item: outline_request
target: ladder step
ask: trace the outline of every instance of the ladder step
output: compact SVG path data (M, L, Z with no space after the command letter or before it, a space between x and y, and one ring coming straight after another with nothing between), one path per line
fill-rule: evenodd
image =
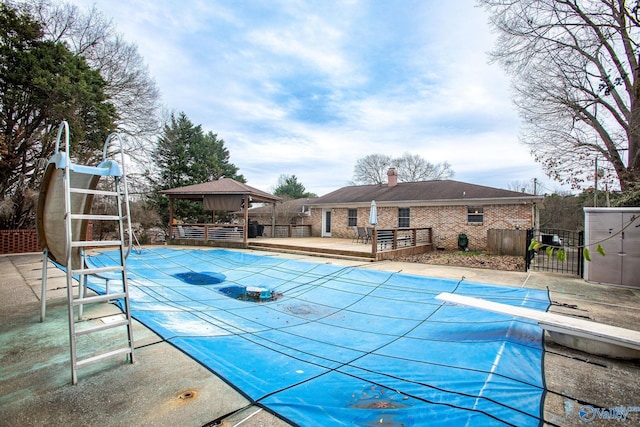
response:
M133 329L125 264L125 230L129 231L129 242L135 238L131 229L131 218L123 213L130 212L129 198L125 171L116 162L104 160L96 167L72 164L67 153L58 153L56 145L55 167L64 170L64 218L64 230L69 248L67 256L85 248L111 248L118 247L120 254L115 266L93 266L83 265L73 268L70 261L67 266L67 288L71 290L73 277L92 275L101 276L106 280L106 294L85 296L81 295L76 296L70 291L67 295L69 329L71 333L72 384L77 384L77 369L103 360L125 356L133 364L134 356ZM117 234L110 240L82 240L86 237L81 233L74 238L74 225L89 221L110 221L117 226ZM84 304L112 302L116 300L123 302L123 313L118 315L98 318L88 322L82 322ZM118 331L113 330L113 336L123 333L124 341L120 340L115 345L107 343L108 347L97 349L89 343L80 343L90 345L85 354L79 359L76 347L78 337L97 333L91 337L98 339L109 330L120 327ZM102 189L81 188L85 179L74 181L71 172L75 174L91 175L95 178L113 177L113 181ZM108 198L116 205L117 210L101 215L91 211L93 196ZM78 209L71 212L72 201L78 200ZM80 277L81 286L88 286ZM115 283L109 293L109 283ZM91 186L95 186L96 181L91 180ZM76 313L78 317L78 327L76 328ZM104 157L108 151L105 145ZM61 135L59 131L58 141Z
M76 362L76 367L81 367L107 359L117 357L128 354L133 354L133 348L127 347L118 349L108 352L96 355Z
M127 297L127 293L123 292L116 293L112 293L94 296L74 299L73 302L73 306L77 306L87 304L98 302L102 302L107 301L113 299L117 299Z
M87 334L104 330L117 327L128 325L129 321L127 319L123 319L114 322L102 324L101 325L84 328L80 330L75 331L76 336L84 335Z
M117 196L121 194L115 191L99 190L95 190L80 188L71 188L69 189L71 193L88 194L96 195L111 196Z
M121 216L115 215L109 215L87 214L72 214L70 219L92 220L119 220Z
M72 247L79 247L100 246L119 246L123 243L122 242L121 240L106 240L102 241L73 241L71 244Z
M101 267L91 268L79 269L75 269L71 271L72 275L81 274L81 275L102 273L105 272L121 271L125 270L123 266L118 265L118 266Z

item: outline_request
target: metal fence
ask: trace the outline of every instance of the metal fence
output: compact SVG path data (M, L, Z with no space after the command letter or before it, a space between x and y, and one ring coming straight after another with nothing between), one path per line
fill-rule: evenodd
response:
M401 249L401 248L414 247L421 245L432 245L432 228L423 227L421 228L404 228L382 229L376 229L372 236L373 238L373 245L377 252Z
M531 229L527 230L527 248L525 258L527 271L544 271L583 276L584 268L583 248L584 246L584 232L559 229ZM542 244L541 248L528 250L530 244L533 239ZM558 256L558 251L564 251L564 259Z
M170 233L171 239L186 240L211 241L226 241L230 240L234 241L243 240L243 234L244 230L242 225L228 225L206 224L175 224L170 227Z

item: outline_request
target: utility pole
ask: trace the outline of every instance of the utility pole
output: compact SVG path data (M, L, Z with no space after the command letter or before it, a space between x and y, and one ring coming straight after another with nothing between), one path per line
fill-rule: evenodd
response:
M596 156L595 161L594 181L594 207L597 207L597 193L598 173L598 159Z

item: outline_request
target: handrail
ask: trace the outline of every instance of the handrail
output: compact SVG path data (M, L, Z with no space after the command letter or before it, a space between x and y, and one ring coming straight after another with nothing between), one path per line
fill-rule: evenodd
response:
M407 228L373 228L371 242L373 253L388 251L432 244L432 227L409 227Z
M68 152L69 150L69 126L67 122L66 121L62 121L59 127L56 140L55 151L54 155L55 153L56 155L59 151L60 145L60 141L62 134L63 129L65 132L65 151Z
M127 223L127 230L129 237L129 243L125 255L125 259L128 258L133 246L134 239L137 240L133 233L131 222L131 216L129 199L127 177L122 139L119 133L111 133L106 140L103 149L103 156L102 161L106 163L107 155L107 149L110 142L113 138L117 138L119 144L120 160L122 172L121 181L124 188L124 201Z
M129 234L129 244L125 256L126 259L131 252L134 238L131 223L131 218L126 171L124 152L122 139L119 133L114 132L107 136L102 151L102 165L107 161L108 146L112 139L117 139L120 156L121 177L115 176L115 179L121 179L124 190L123 195L127 221L127 230ZM67 121L62 121L58 129L55 146L55 154L60 153L60 145L62 138L63 130L64 132L64 150L65 184L68 188L70 181L71 158L70 149L70 135L69 126ZM71 244L67 235L67 250L71 252ZM71 212L70 199L68 201L67 211ZM66 187L65 191L69 190Z
M196 240L207 241L242 240L244 229L243 225L237 224L216 224L194 223L178 223L170 225L170 239Z

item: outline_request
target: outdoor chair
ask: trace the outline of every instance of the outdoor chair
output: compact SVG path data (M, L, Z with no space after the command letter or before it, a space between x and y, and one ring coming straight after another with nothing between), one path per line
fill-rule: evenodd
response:
M355 242L357 243L359 240L359 235L358 230L356 226L352 226L353 234L352 243Z
M357 242L363 241L362 242L362 243L366 243L367 239L367 232L365 227L357 227Z
M366 243L368 243L372 241L373 231L373 227L368 227L365 229L366 239Z

